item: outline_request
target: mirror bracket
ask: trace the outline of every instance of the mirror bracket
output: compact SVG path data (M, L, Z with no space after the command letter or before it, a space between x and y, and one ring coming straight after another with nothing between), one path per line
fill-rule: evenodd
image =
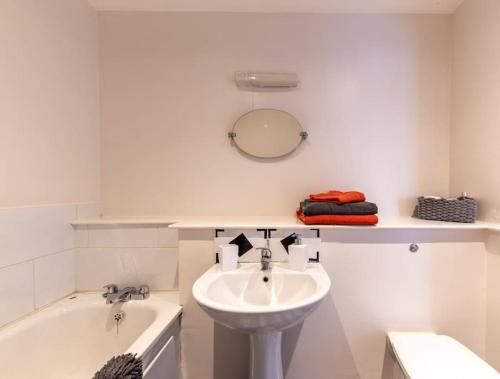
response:
M301 136L303 140L305 140L307 139L309 135L308 132L303 131L303 132L300 133L300 137ZM230 132L226 135L231 139L234 140L235 136L236 138L236 133L234 132Z

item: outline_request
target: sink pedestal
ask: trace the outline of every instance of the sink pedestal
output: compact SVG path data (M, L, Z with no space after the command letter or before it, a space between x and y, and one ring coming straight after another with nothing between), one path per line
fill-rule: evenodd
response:
M221 325L250 335L251 355L250 379L283 379L282 346L282 331L301 322L310 315L329 292L331 285L328 275L319 263L309 263L305 271L300 272L291 270L288 264L274 262L272 270L264 275L261 263L240 263L237 270L223 272L218 264L213 266L198 279L193 286L193 296L205 312Z
M250 379L283 379L283 374L281 350L282 346L281 347L282 331L266 331L266 332L250 334L251 355Z

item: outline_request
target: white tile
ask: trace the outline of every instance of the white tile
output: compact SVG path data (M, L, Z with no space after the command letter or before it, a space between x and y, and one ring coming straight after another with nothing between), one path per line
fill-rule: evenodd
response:
M83 204L77 204L77 219L83 219L93 217L97 217L101 216L102 212L101 206L100 203L87 203Z
M74 233L70 223L76 216L76 205L58 205L52 206L0 209L0 267L27 261L46 255L74 248Z
M168 290L177 289L178 261L178 252L176 248L88 248L77 250L77 290L85 291L90 290L101 290L104 285L114 283L121 287L126 286L136 286L144 283L156 290Z
M261 257L261 252L257 248L266 246L266 239L257 237L255 238L249 237L245 234L252 245L254 247L239 258L239 262L256 262L260 261ZM237 234L227 237L219 237L214 239L214 245L213 243L214 251L213 255L214 259L215 264L215 254L218 250L218 246L223 244L227 244L237 236ZM273 260L284 260L282 259L277 259L278 255L273 256Z
M139 227L135 226L125 226L102 225L98 226L88 226L89 236L89 247L157 247L158 233L156 226L143 226Z
M65 252L59 253L34 260L34 276L35 298L35 307L38 308L63 297L75 291L75 283L76 279L75 268L75 250L70 250Z
M303 238L303 243L307 245L308 246L309 254L309 258L311 258L315 259L317 255L318 251L319 252L321 257L321 239L319 238Z
M28 262L0 269L0 300L1 304L0 311L0 326L16 319L34 310L33 275L33 266L32 262Z
M277 230L273 230L271 234L272 239L273 238L279 238L280 240L294 233L296 234L300 234L303 238L316 238L317 234L316 230L306 229L279 229Z
M321 239L316 238L316 231L309 230L280 229L276 231L273 231L272 236L269 240L269 246L272 252L272 261L280 262L284 262L288 261L288 255L285 249L281 243L281 240L293 233L301 234L303 238L303 242L309 246L309 254L310 258L316 258L316 252L320 251L321 243ZM219 234L223 236L214 239L214 248L217 252L217 247L222 244L227 244L239 234L243 232L253 246L253 249L252 249L239 258L239 262L258 262L261 258L261 252L257 248L266 246L266 240L259 236L263 234L254 230L228 230Z
M165 226L166 227L162 226L158 227L158 247L178 247L178 230L176 229L172 229Z
M251 229L231 229L233 228L229 229L221 230L217 233L219 237L223 237L234 238L243 233L247 238L264 238L264 232L263 230Z
M88 247L89 245L89 232L88 227L83 225L79 225L79 226L74 227L75 243L75 247Z
M281 243L281 237L277 237L279 238L271 238L269 241L270 248L272 252L272 260L275 261L281 262L288 261L288 255L285 249Z

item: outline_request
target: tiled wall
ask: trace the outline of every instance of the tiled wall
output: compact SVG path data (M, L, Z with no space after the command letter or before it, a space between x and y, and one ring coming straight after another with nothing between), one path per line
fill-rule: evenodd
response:
M146 226L132 225L90 225L76 227L76 289L80 291L88 291L101 290L104 285L112 283L116 284L120 287L147 284L154 290L177 290L178 243L177 231L169 228L165 225L150 225Z
M316 258L316 252L320 251L321 241L317 236L316 230L302 230L286 229L274 230L273 228L271 237L269 240L269 246L272 252L272 261L283 262L288 260L288 256L286 250L281 244L281 240L293 233L301 235L303 243L307 244L309 248L310 258ZM227 244L242 232L253 246L253 248L238 258L238 262L259 262L261 259L261 253L257 248L266 246L266 239L264 238L262 230L248 229L233 229L229 230L217 232L217 236L214 240L214 254L219 251L218 247L223 244Z
M46 206L0 209L0 297L2 304L0 311L0 326L14 320L70 293L75 290L75 244L74 231L70 224L75 218L95 215L99 213L99 206L95 204L68 204Z

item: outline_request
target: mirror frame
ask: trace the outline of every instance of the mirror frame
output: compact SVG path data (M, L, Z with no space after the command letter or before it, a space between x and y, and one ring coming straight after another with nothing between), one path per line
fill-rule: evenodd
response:
M296 117L289 113L283 110L274 108L257 108L259 109L254 109L247 112L242 115L235 121L231 130L228 134L228 136L234 144L238 150L252 157L260 159L272 159L281 158L287 156L291 154L298 149L301 144L308 138L309 134L303 129L302 124L298 121ZM274 111L286 114L287 115L296 121L297 125L299 125L300 129L299 135L301 138L298 144L291 150L283 154L269 157L264 157L256 155L244 150L240 147L235 139L236 135L235 129L239 121L246 116L257 111Z

